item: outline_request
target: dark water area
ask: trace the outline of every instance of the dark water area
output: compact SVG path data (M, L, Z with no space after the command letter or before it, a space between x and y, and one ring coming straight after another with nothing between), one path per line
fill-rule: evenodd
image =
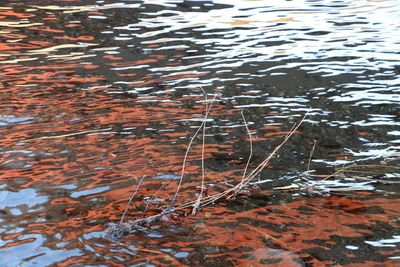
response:
M398 0L278 1L239 0L235 1L215 1L147 0L143 1L3 0L0 7L0 266L374 266L400 266L400 260L400 78L400 4ZM241 179L250 151L249 138L240 113L242 109L253 139L252 170L279 145L296 122L309 112L303 124L254 182L254 190L203 208L194 216L178 216L130 234L116 243L103 237L107 224L118 222L139 179L146 175L126 216L127 221L159 212L159 206L165 206L176 190L186 149L191 138L203 119L205 102L202 87L209 99L218 94L207 120L205 158L207 194L214 194L222 184L237 184ZM201 180L201 138L195 138L187 163L185 179L177 203L195 199ZM146 197L152 197L160 203L150 203L146 214Z

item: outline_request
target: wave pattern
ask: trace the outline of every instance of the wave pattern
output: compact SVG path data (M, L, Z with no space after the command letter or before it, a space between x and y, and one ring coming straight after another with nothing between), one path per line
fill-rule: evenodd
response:
M398 2L394 0L286 1L275 2L240 0L228 4L224 1L95 1L89 0L23 1L5 0L0 6L0 262L2 266L93 265L122 266L140 264L152 266L191 265L228 266L277 263L295 266L330 264L360 264L373 266L379 263L395 264L400 252L398 211L399 193L396 184L400 177L396 171L384 175L385 185L372 180L357 182L338 177L317 185L332 194L312 197L275 190L307 185L292 177L307 169L307 162L314 139L317 143L311 167L318 172L325 172L344 164L395 160L399 156L400 42L394 36L400 35ZM147 175L128 219L133 219L137 211L143 211L142 197L151 196L162 186L157 198L169 199L175 189L186 147L205 109L201 88L211 94L219 94L208 121L206 154L207 182L211 187L222 181L240 180L248 156L249 144L239 111L244 110L254 137L254 165L264 158L311 106L310 115L299 132L260 178L267 179L260 196L219 204L203 210L199 216L182 218L129 236L119 245L101 238L106 223L119 220L139 177ZM196 139L187 168L188 175L179 200L194 198L200 175L201 142Z

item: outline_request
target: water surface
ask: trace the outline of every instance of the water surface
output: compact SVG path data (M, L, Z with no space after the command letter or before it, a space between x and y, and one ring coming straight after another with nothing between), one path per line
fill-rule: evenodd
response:
M384 263L396 265L400 260L399 196L400 114L400 43L399 4L397 0L291 1L161 1L79 1L75 0L33 1L5 0L0 5L0 259L2 266L128 266L190 265L219 266L278 264L292 266L349 265L378 266ZM179 217L127 236L119 244L102 238L108 222L118 222L139 179L146 176L126 220L142 217L146 205L142 200L157 193L157 199L167 203L176 188L186 148L204 113L204 98L201 88L208 93L208 99L219 93L207 122L206 181L212 194L222 182L234 183L240 180L249 154L249 140L240 114L243 110L253 137L253 169L281 142L294 123L310 112L301 128L261 175L257 193L230 201L223 201L204 209L195 216ZM196 138L188 162L186 179L178 203L194 198L201 176L201 140ZM333 176L325 180L302 176L308 164L313 174L327 175L348 164L364 165L351 173ZM149 205L149 214L158 210L155 205ZM315 139L316 144L310 164L309 157Z

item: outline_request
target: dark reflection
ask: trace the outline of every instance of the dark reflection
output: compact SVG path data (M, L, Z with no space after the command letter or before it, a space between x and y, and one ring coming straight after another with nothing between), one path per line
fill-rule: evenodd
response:
M397 1L316 1L267 3L263 1L77 1L7 1L0 5L0 234L0 263L12 266L83 265L195 265L224 266L271 264L298 266L340 264L371 265L385 263L395 265L399 259L398 164L400 149L399 77L400 48L397 40L399 11ZM126 218L135 220L146 208L151 214L172 196L179 178L184 153L192 134L201 122L199 115L205 112L201 88L211 94L220 93L209 117L205 154L207 191L218 191L219 183L240 181L250 148L239 110L243 110L254 138L253 167L265 158L282 140L295 122L310 110L309 115L299 131L260 176L259 190L251 195L205 208L197 216L179 217L127 236L121 243L112 243L102 237L107 223L119 221L138 178L147 175ZM187 169L188 173L179 200L194 199L201 174L201 141L195 140ZM359 166L325 180L314 178L332 173L352 163ZM308 164L314 176L303 176ZM317 145L308 163L315 139Z

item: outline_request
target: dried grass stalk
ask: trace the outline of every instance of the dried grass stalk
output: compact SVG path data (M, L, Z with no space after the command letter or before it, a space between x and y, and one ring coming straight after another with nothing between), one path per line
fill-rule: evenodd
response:
M204 119L200 126L192 137L188 145L184 158L182 165L182 169L180 178L178 184L178 186L173 197L172 198L170 203L168 207L169 210L173 210L174 205L175 203L183 181L185 172L185 168L188 155L190 151L192 143L199 133L201 129L205 126L206 120L208 116L212 106L217 96L215 94L211 102L206 111Z
M114 134L118 132L111 131L110 132L111 128L105 128L107 129L91 130L84 131L72 133L61 135L48 136L44 136L36 138L21 140L21 142L26 142L40 140L55 139L68 137L81 135L88 134L86 135L101 134Z
M317 140L313 140L313 146L311 150L307 166L307 172L311 171L310 170L311 163L312 159L315 149L317 142Z
M141 184L143 181L145 177L144 175L139 181L137 186L136 187L135 191L133 192L125 208L125 210L122 216L121 215L120 224L122 224L128 210L132 201L134 196L135 196L139 189Z
M205 146L206 125L206 122L208 115L207 93L202 89L204 95L205 101L205 110L204 123L202 127L203 130L202 135L202 142L201 161L201 168L202 172L201 187L200 192L193 207L192 211L192 215L195 215L199 209L202 198L204 192L205 172L204 160Z
M252 148L252 137L246 120L242 111L242 115L246 129L248 133L251 147L249 157L241 180L239 183L224 191L210 196L203 196L203 192L205 176L204 161L205 132L206 120L211 109L212 105L216 98L216 94L208 106L206 97L206 110L204 120L191 139L188 145L183 162L181 176L179 180L177 189L170 202L169 206L160 213L155 215L149 216L131 221L128 223L122 223L128 209L126 209L120 221L119 225L113 225L106 231L109 238L113 239L124 236L123 235L139 229L143 225L147 225L161 220L171 213L185 209L192 208L192 214L195 214L199 208L212 204L219 200L224 198L228 199L234 197L256 177L269 163L272 158L274 158L283 145L293 136L308 115L309 111L304 115L300 122L293 125L293 126L284 139L256 168L249 173L247 173L248 167L250 163L253 151ZM202 181L201 179L202 190L199 196L194 200L188 201L176 207L174 205L181 187L184 178L186 162L192 143L202 128L203 130L202 155ZM139 187L143 177L134 193L131 197L128 203L128 207Z

